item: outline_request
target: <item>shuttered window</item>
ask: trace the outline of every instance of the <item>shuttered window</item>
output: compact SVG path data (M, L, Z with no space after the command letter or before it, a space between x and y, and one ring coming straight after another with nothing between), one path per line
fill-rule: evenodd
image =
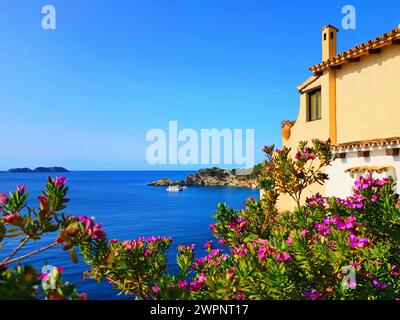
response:
M321 91L320 89L309 93L308 100L308 121L313 121L318 120L322 118L322 114L321 95Z

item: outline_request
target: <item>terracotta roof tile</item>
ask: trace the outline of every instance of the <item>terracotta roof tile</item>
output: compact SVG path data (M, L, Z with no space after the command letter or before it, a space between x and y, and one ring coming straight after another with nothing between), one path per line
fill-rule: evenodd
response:
M352 149L368 148L375 147L387 147L400 145L400 137L393 137L389 138L378 139L368 140L364 140L338 144L332 147L334 151L338 151Z
M332 67L336 67L350 61L350 59L358 58L364 55L368 54L369 50L378 49L392 45L394 41L400 41L400 25L391 31L384 34L372 40L370 40L360 45L356 45L356 46L325 61L319 64L312 66L309 70L316 74L321 72L328 68Z
M346 170L344 171L347 173L360 173L367 172L371 173L376 172L380 172L384 171L384 172L388 171L394 167L390 166L365 166L363 167L353 167Z

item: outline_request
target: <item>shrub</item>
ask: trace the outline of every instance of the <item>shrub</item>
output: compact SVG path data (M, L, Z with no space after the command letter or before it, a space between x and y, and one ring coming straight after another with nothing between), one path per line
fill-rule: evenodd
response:
M370 175L356 181L352 195L345 199L323 197L318 194L308 199L303 206L300 202L301 191L313 183L322 183L328 178L323 172L323 168L331 163L330 143L315 140L310 147L304 141L300 145L293 160L289 149L273 151L273 147L265 147L266 157L265 170L259 184L266 188L266 197L260 201L249 198L241 210L233 210L219 203L214 222L210 227L218 243L208 241L205 245L206 255L195 258L193 245L178 247L177 261L179 273L172 275L167 272L166 252L172 242L172 238L154 237L122 241L108 239L100 224L87 217L66 216L59 212L65 208L67 188L63 179L49 179L44 195L39 198L40 210L29 208L22 214L27 198L23 186L10 196L0 195L3 216L0 222L0 242L11 236L22 236L22 242L9 256L0 263L0 298L36 298L41 295L33 289L38 280L36 272L30 266L19 266L14 270L6 268L12 262L19 261L27 256L14 257L27 241L40 238L43 233L59 231L57 239L52 245L63 245L64 250L69 251L72 259L76 260L75 247L91 269L85 274L99 281L106 280L114 285L116 289L139 299L384 299L400 299L400 220L399 197L394 191L394 182L390 179L375 179ZM84 299L73 286L63 283L56 270L57 289L41 292L47 299ZM294 212L279 212L275 202L281 193L287 193L299 203Z

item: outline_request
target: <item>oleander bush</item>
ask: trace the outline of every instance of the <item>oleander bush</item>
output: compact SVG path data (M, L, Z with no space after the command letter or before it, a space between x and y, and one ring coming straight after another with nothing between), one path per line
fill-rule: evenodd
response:
M328 178L323 169L332 162L330 141L313 140L311 144L302 141L295 153L291 149L274 150L274 146L265 147L266 160L260 169L260 185L265 191L265 197L260 201L249 198L241 210L234 210L220 203L214 217L215 222L210 227L216 240L205 243L204 255L194 255L194 245L179 246L176 261L180 271L173 275L168 273L166 253L173 239L164 237L141 238L134 240L108 239L100 224L85 216L66 216L60 212L65 209L67 187L63 178L49 179L46 189L39 199L40 209L25 208L27 197L24 187L19 187L15 193L0 196L3 217L0 221L0 243L9 237L22 237L20 248L28 241L39 239L46 232L58 232L55 242L48 246L59 245L70 253L72 261L76 260L75 248L89 266L84 275L100 281L106 280L119 291L138 299L335 299L400 299L400 220L399 197L394 191L394 182L390 179L375 179L370 175L358 179L354 185L353 194L345 199L323 197L318 194L308 199L304 205L299 201L305 188L316 183L324 183ZM21 261L24 257L18 256L19 246L0 263L0 299L18 298L85 299L85 294L79 294L74 285L61 281L60 272L56 271L55 289L39 289L39 280L47 275L38 275L31 266L20 265L13 269L8 267L12 262ZM281 194L288 194L298 205L292 212L282 212L277 209L277 200Z

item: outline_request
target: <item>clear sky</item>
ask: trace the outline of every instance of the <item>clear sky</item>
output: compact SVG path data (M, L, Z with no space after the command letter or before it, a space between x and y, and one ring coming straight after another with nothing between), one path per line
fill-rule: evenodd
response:
M320 28L327 23L341 27L342 7L349 4L357 8L357 30L340 30L338 50L342 51L393 29L400 23L400 1L350 1L293 0L277 1L257 0L74 0L0 0L0 107L1 113L0 170L16 167L29 167L59 165L74 170L192 169L194 166L149 166L145 159L147 130L154 128L167 129L169 120L177 120L180 129L222 128L253 128L255 132L256 161L262 161L262 145L281 142L280 121L297 117L299 97L295 87L311 75L307 68L321 61ZM42 6L48 4L55 5L57 12L57 30L44 31L41 27Z

